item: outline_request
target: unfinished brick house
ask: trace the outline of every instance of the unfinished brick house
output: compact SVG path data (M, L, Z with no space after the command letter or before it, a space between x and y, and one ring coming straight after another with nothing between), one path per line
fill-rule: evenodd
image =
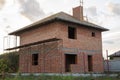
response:
M10 35L20 36L20 46L8 49L9 50L15 49L19 49L19 56L20 54L19 61L19 71L23 73L64 73L68 72L77 73L86 73L90 72L101 73L104 71L103 66L102 47L102 41L101 32L109 30L107 29L102 27L83 20L83 8L82 6L78 6L78 7L73 8L73 16L70 15L63 12L58 13L34 23L16 31L9 34Z

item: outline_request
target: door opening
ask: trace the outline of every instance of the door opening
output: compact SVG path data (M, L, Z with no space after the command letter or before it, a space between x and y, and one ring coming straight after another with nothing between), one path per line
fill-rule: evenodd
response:
M77 55L73 54L65 54L65 72L71 72L71 70L70 65L73 64L77 64Z
M89 72L93 71L93 64L92 59L92 55L88 55L88 70Z

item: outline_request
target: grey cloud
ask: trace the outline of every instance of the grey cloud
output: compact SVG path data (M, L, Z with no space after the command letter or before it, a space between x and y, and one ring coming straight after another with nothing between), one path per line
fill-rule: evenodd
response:
M3 8L4 4L5 4L5 0L0 0L0 9Z
M44 12L40 7L40 4L35 0L19 0L20 5L22 10L21 13L23 15L27 17L31 20L33 21L37 20L46 14Z
M95 6L90 6L92 7L87 8L87 13L91 15L92 16L97 16L97 10Z
M103 43L112 44L114 44L114 41L103 41Z
M120 3L108 3L107 7L108 5L108 10L114 14L116 15L120 15Z

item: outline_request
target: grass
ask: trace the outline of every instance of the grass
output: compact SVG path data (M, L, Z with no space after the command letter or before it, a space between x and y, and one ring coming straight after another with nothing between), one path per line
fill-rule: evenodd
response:
M97 78L93 77L81 77L67 76L48 76L44 75L36 76L31 75L29 76L22 76L19 75L15 76L8 76L4 79L7 80L120 80L120 78L112 77L95 77ZM1 77L0 80L2 80Z

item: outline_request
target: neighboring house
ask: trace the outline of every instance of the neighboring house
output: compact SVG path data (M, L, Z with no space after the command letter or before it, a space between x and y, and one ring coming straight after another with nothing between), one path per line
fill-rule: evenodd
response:
M19 49L20 58L19 59L19 71L23 73L64 73L68 72L77 73L81 73L86 72L84 73L91 72L95 72L99 73L104 72L103 64L102 47L102 41L101 32L106 31L108 31L108 29L102 27L86 21L84 21L83 16L83 8L82 6L78 6L80 7L73 8L73 16L70 15L63 12L58 13L34 23L16 31L9 34L10 35L20 36L20 46L14 47L15 48L10 48L7 50Z
M108 57L110 57L110 60L120 60L120 51L116 52L112 54Z
M110 60L105 60L104 63L104 67L105 71L114 72L120 72L120 51L119 51L117 52L116 52L112 54L108 57L110 57Z

